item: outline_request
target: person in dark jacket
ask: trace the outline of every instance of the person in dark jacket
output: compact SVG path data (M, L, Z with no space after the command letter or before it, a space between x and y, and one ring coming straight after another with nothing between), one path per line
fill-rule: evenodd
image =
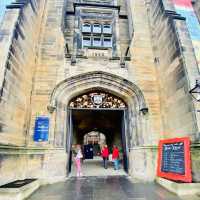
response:
M117 146L115 145L113 145L112 159L114 163L114 169L117 170L119 169L119 150Z
M103 147L101 153L103 160L103 165L105 169L107 169L107 165L109 154L108 146L107 145L103 145L105 146Z

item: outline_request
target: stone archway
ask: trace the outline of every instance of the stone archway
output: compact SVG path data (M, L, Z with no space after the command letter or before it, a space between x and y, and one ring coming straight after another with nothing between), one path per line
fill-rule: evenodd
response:
M109 73L103 72L91 72L69 78L63 81L56 86L51 95L49 109L55 109L56 111L54 116L55 120L55 129L54 131L55 145L61 147L65 147L65 141L67 129L66 119L68 114L67 110L67 106L70 100L80 94L96 89L106 91L119 97L125 101L128 107L129 126L134 127L134 133L131 133L132 139L135 141L131 144L134 146L140 145L143 141L142 140L144 139L139 137L142 136L143 128L140 126L144 123L140 123L144 117L144 112L148 110L144 97L141 90L136 85L129 81L118 76Z
M123 100L127 104L126 121L127 119L126 127L126 131L130 137L128 139L128 147L129 149L134 146L142 146L145 141L145 129L146 125L145 114L148 110L144 97L141 90L133 83L119 76L114 75L109 73L99 71L97 72L91 72L75 76L67 79L59 83L55 88L52 93L50 100L49 110L52 111L55 109L55 111L52 115L52 119L54 127L54 143L56 147L62 147L66 148L67 137L69 137L70 130L68 129L70 121L69 114L70 110L68 108L69 102L74 98L82 94L92 91L97 90L107 92L116 96Z

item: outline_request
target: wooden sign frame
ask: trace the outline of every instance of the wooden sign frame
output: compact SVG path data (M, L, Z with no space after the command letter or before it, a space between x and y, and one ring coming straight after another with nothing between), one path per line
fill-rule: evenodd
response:
M181 138L177 138L161 140L159 141L158 158L157 175L157 176L169 179L170 180L180 181L184 182L188 182L188 183L192 182L191 165L190 147L190 138L188 137L185 137ZM164 172L160 169L162 169L162 161L163 145L165 144L180 143L178 142L183 142L184 144L184 153L185 171L184 175L176 173L168 172Z

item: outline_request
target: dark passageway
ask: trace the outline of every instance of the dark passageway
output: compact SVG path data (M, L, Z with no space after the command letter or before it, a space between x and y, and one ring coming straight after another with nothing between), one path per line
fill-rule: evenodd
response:
M106 142L109 147L112 147L113 143L114 144L118 145L121 149L122 144L121 143L122 123L123 111L121 110L103 110L87 109L89 110L81 109L75 109L72 111L73 129L74 136L73 139L73 143L76 143L83 144L84 139L84 135L92 131L97 131L103 133L106 137Z
M125 121L124 120L124 115L125 109L72 109L72 138L72 144L81 144L84 150L86 145L84 145L85 135L89 133L95 133L95 132L103 134L105 137L105 142L108 146L111 154L113 145L117 145L120 153L120 157L121 171L113 173L114 175L124 174L123 169L127 172L128 167L127 160L125 135L124 126ZM95 155L94 158L92 157L93 160L84 160L84 175L90 174L94 174L92 172L96 167L97 175L106 175L109 171L102 173L101 168L101 163L100 150L98 156ZM103 145L99 143L99 149L101 149ZM110 162L110 168L112 168L112 162ZM74 170L72 169L72 175ZM93 145L94 150L95 145ZM71 167L69 171L71 171ZM88 169L90 172L88 173Z

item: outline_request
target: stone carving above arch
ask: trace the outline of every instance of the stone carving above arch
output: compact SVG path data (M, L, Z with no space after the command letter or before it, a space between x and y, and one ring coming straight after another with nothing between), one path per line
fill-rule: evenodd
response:
M50 97L50 105L48 106L49 112L54 113L52 116L52 121L55 121L55 142L56 146L60 147L64 147L66 143L65 142L66 133L69 134L70 119L72 109L66 109L70 107L84 106L87 108L92 105L100 108L104 105L97 102L101 102L101 97L96 99L97 105L91 104L92 99L85 105L82 103L75 105L76 100L82 102L84 98L92 98L88 96L94 92L98 95L102 93L105 97L105 101L110 102L110 100L116 98L116 102L120 99L119 104L112 104L118 108L125 105L126 111L123 115L128 119L125 128L127 135L128 140L127 145L130 147L134 145L138 145L143 143L144 139L141 139L145 134L144 130L146 130L146 119L144 116L148 110L144 97L143 93L137 85L130 81L119 76L110 73L99 71L94 71L74 76L66 79L60 82L54 89ZM110 108L111 104L107 106ZM82 96L86 94L86 96Z
M61 102L68 105L71 99L72 99L78 96L82 93L82 95L84 91L85 93L91 91L99 90L110 93L117 96L122 99L123 99L125 103L133 101L133 99L135 99L138 105L138 109L141 110L147 107L143 94L139 87L132 82L119 76L110 73L99 71L93 71L95 72L90 72L74 76L69 78L62 81L56 86L52 92L50 99L50 103L49 108L53 108L57 107L57 103Z
M119 108L123 108L127 107L125 102L120 98L114 95L100 91L91 91L78 96L74 98L70 101L69 106L71 108L112 108L114 109Z

